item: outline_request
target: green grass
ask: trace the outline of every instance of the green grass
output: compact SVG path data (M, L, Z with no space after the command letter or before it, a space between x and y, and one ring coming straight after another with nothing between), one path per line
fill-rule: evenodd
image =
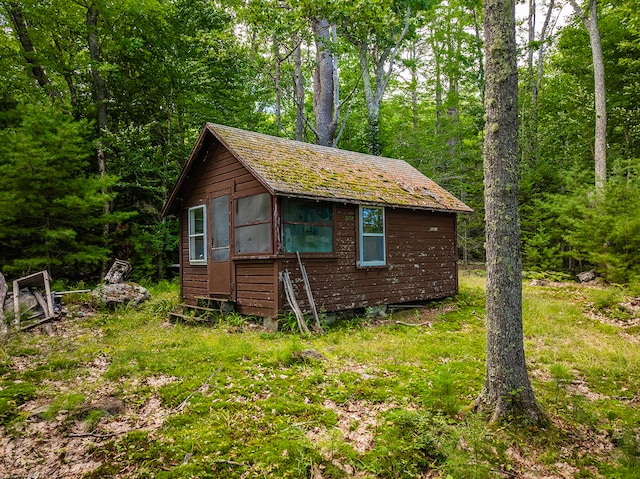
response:
M413 478L431 470L429 477L474 478L517 477L525 472L551 477L571 471L573 477L637 477L640 471L638 392L640 388L640 350L637 346L638 334L624 325L633 315L622 317L618 306L625 293L619 288L594 290L576 287L525 287L523 312L527 360L537 398L553 420L544 432L511 426L489 428L482 417L465 412L481 390L484 378L484 277L462 273L459 295L421 310L394 314L386 324L373 326L366 317L335 323L323 336L303 337L289 333L264 333L243 326L246 319L234 316L212 328L166 323L166 313L177 304L177 286L165 283L151 290L153 299L138 309L126 308L68 320L58 328L66 333L47 336L36 332L14 336L0 345L0 423L7 433L19 436L34 423L29 404L40 404L39 421L52 424L61 435L80 430L89 431L87 456L101 464L85 477L151 477L308 478L314 473L326 478ZM119 418L97 411L81 414L83 404L107 394L123 399L128 411ZM151 403L163 414L159 423L145 423ZM327 360L301 359L297 352L313 348ZM131 425L110 437L109 426L125 422ZM430 326L410 327L396 322L429 322Z

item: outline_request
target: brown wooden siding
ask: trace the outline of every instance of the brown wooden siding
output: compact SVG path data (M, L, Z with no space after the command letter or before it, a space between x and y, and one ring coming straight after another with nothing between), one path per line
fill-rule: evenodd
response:
M208 287L208 281L206 265L191 265L189 261L188 214L188 208L206 203L206 193L207 189L205 184L197 181L204 171L201 163L194 166L189 173L187 181L187 186L183 191L183 208L180 214L180 270L181 292L182 300L190 304L196 304L198 297L206 296Z
M302 255L317 306L327 311L334 311L378 305L407 302L445 297L457 293L456 244L455 214L443 214L390 208L386 208L386 242L387 266L357 268L356 262L359 252L359 240L357 232L358 206L342 205L336 208L335 237L335 254L331 258L308 255ZM307 308L306 296L296 257L288 256L281 261L280 268L289 270L296 289L296 299Z
M209 196L215 192L227 187L233 185L232 198L267 192L262 185L231 153L220 145L216 145L210 148L206 161L195 162L183 187L183 208L180 219L180 235L181 293L183 298L186 302L194 304L198 297L208 297L208 284L207 265L190 265L189 261L188 240L188 208L202 204L206 204ZM267 301L264 309L272 308L272 303ZM254 302L258 299L253 297Z
M275 263L273 259L268 260L244 260L235 262L236 294L236 308L240 313L261 316L275 316L278 311L278 293L277 289L278 285L276 273Z

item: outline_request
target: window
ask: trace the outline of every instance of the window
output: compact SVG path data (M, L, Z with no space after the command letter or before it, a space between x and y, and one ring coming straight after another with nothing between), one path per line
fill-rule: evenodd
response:
M384 208L378 207L363 207L361 206L359 210L360 251L360 266L380 266L386 264L385 245L385 225Z
M283 202L283 216L284 250L286 252L329 253L333 251L333 208L331 204L314 201L286 198Z
M234 250L236 254L257 253L270 253L272 249L271 206L271 196L267 193L236 199L234 203L235 207L234 214Z
M206 251L205 247L206 243L205 205L197 206L198 207L189 208L188 213L189 248L189 260L191 264L205 264L206 260Z

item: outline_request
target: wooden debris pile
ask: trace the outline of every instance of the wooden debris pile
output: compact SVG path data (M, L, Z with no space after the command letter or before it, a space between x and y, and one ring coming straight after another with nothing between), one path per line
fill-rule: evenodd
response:
M5 278L0 272L0 336L7 335L10 331L24 331L41 325L55 319L62 319L62 310L56 301L66 294L91 292L95 298L107 305L128 304L135 305L149 298L149 292L140 286L123 282L133 268L129 262L116 259L104 278L104 283L100 285L94 290L81 290L57 292L52 292L50 288L50 278L47 271L42 271L14 280L11 291ZM47 323L46 327L51 328Z
M54 297L50 289L49 275L47 271L42 271L14 280L11 293L3 275L0 272L0 334L4 335L8 333L9 328L22 331L27 330L54 319L59 312L55 307Z

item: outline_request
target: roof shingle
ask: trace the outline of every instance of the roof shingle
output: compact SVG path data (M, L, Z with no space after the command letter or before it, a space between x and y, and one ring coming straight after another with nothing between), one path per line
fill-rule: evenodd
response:
M438 211L471 212L471 208L404 161L300 142L211 123L207 123L163 210L163 216L172 211L176 197L196 156L197 156L208 132L224 145L274 195L310 198L366 204L405 207Z
M343 150L290 140L216 124L208 123L207 128L251 171L276 195L309 197L351 202L447 211L468 212L473 211L461 201L404 161Z

